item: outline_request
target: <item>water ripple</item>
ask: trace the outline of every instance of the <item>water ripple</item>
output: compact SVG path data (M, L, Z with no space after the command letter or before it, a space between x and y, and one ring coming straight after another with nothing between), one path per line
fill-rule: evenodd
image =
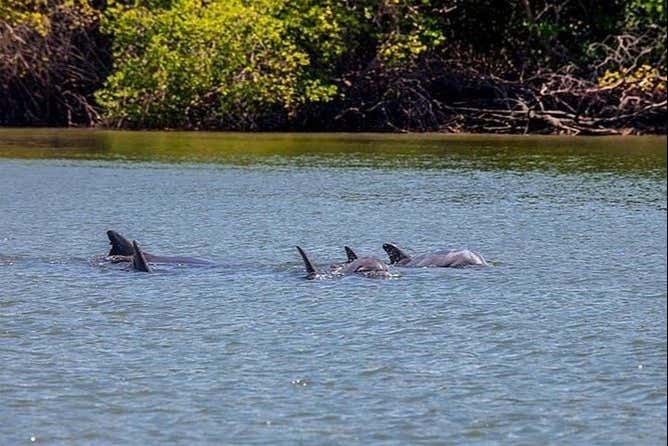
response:
M528 154L483 149L483 158L435 148L413 162L394 145L396 160L383 153L368 157L359 149L343 153L274 155L257 164L257 155L217 165L213 152L177 165L170 151L140 161L0 160L0 177L4 179L0 205L0 443L104 444L324 444L546 444L663 444L666 440L666 176L653 171L652 156L628 169L627 162L574 151L566 165L544 150L527 165ZM392 280L370 280L356 276L308 281L294 245L305 246L321 266L344 259L343 245L385 259L382 243L393 240L415 253L451 247L479 250L493 265L485 269L395 269ZM149 276L101 260L109 247L103 232L111 227L129 235L156 253L197 255L216 261L213 267L162 266Z

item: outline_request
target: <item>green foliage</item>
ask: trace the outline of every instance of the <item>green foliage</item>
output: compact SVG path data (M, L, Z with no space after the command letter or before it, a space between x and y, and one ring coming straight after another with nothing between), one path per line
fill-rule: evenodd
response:
M236 0L219 0L206 3L196 0L175 0L169 7L161 8L115 6L109 9L105 28L114 35L114 72L97 96L100 104L105 107L109 120L136 126L161 127L181 127L218 126L251 128L272 113L291 115L301 103L312 101L327 101L336 94L336 87L313 76L309 69L311 61L307 52L298 47L290 31L290 21L281 20L278 15L286 9L284 0L266 0L251 2ZM312 30L310 37L317 42L321 37Z
M644 85L664 85L666 9L664 0L582 0L575 2L548 0L179 0L0 0L0 91L1 121L5 109L27 117L50 113L71 113L79 106L91 120L98 106L107 124L138 128L187 128L268 129L298 127L310 119L323 121L348 109L366 123L365 107L381 114L386 126L392 113L416 110L415 103L435 96L442 102L464 90L445 78L453 73L479 72L481 77L518 81L568 66L578 77L610 86L623 79L625 85L642 85L628 76L642 66L650 67ZM98 21L101 14L103 35L99 33ZM59 99L42 100L60 93ZM110 57L114 63L107 77ZM66 108L51 106L55 100Z
M438 22L429 14L431 7L431 2L427 0L415 2L396 0L389 0L381 4L381 14L386 18L377 35L379 42L378 61L389 68L403 68L414 64L418 61L419 57L429 50L437 48L444 41L444 37L438 26Z
M69 23L72 27L85 27L97 18L97 12L89 0L0 0L0 20L13 27L23 27L36 32L43 38L51 31L52 20L60 14L66 15Z
M370 0L358 2L350 9L336 0L214 0L207 2L195 0L152 0L110 4L103 28L113 36L114 71L97 97L111 122L144 127L190 127L215 126L251 128L268 119L283 121L296 113L303 104L323 103L338 97L341 91L334 79L358 51L368 52L368 61L390 68L411 65L424 52L442 43L442 35L429 15L430 1Z
M652 66L660 68L664 76L668 68L666 65L666 29L668 12L666 8L665 0L632 0L628 2L626 9L626 31L637 35L650 33L654 35L653 42L650 43L646 49L647 54L637 62L646 63Z
M638 30L643 27L652 26L666 27L666 16L667 18L666 4L664 0L632 0L627 3L626 11L626 25L628 29L634 30Z

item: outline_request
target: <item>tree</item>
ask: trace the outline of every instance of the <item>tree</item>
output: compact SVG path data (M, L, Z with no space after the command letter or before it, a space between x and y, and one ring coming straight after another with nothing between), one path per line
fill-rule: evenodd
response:
M77 123L90 124L96 121L97 112L92 103L92 92L99 87L106 76L109 63L105 40L97 31L99 13L88 0L0 0L0 124L41 124L72 125Z

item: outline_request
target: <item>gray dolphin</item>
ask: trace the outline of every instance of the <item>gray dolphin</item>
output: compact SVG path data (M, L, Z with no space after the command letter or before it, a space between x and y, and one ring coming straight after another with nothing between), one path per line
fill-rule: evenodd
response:
M112 230L108 230L107 235L111 245L111 249L108 255L109 260L113 262L128 262L133 261L133 257L135 253L134 244L117 232ZM161 256L143 252L143 255L149 263L176 264L210 265L213 263L207 260L184 256Z
M412 256L403 249L392 243L384 243L383 248L387 253L390 259L390 264L393 265L407 267L453 267L476 266L488 265L485 259L478 253L468 250L455 250L441 251Z
M137 242L133 240L132 244L134 253L132 257L132 266L134 270L144 272L152 272L152 269L147 260L144 253L139 246Z
M358 257L351 248L345 247L348 258L348 262L341 264L332 265L331 272L337 275L342 275L359 274L366 277L381 278L385 278L390 277L387 265L380 260L372 257ZM301 247L297 246L296 247L304 263L307 273L307 279L313 279L325 277L325 275L318 272L312 261Z

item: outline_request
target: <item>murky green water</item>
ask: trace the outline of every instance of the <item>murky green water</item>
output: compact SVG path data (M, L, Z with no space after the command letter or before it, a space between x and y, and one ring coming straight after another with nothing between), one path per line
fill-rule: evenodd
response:
M0 444L188 444L666 444L666 138L591 138L406 135L272 135L0 129ZM493 267L465 269L396 269L390 281L352 277L307 282L294 245L304 246L321 266L344 258L343 244L385 259L381 244L391 240L416 253L445 248L468 248L483 253ZM147 251L162 254L190 254L216 261L212 267L158 266L154 274L134 273L103 261L109 228L139 240Z

